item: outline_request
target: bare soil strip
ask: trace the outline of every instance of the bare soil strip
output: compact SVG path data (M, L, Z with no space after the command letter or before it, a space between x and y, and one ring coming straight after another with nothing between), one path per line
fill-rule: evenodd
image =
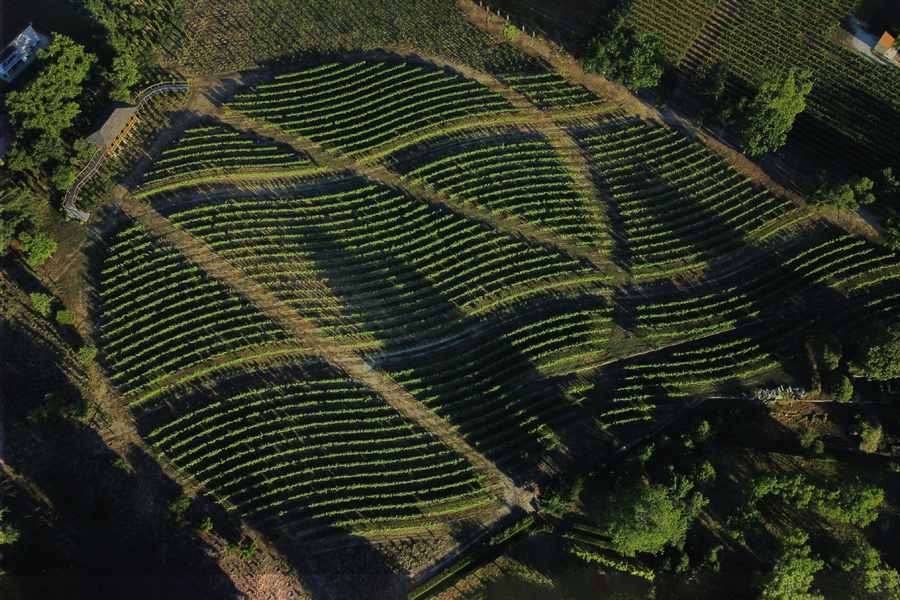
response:
M270 290L256 282L213 251L203 242L178 228L147 204L139 204L126 199L119 203L123 211L158 236L167 240L183 255L210 275L230 286L310 349L377 393L404 416L430 432L489 476L508 507L517 506L527 511L532 510L530 493L518 488L511 479L465 441L458 432L439 416L426 408L413 396L384 373L374 369L357 353L345 349L321 331L315 323L304 318L274 295Z

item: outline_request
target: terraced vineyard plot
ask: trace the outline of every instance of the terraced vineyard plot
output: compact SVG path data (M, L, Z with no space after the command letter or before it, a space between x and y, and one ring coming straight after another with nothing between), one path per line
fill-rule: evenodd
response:
M249 116L273 123L286 132L299 134L338 152L353 155L371 151L403 135L428 129L440 129L455 120L467 117L492 115L515 110L502 96L471 80L439 69L403 63L363 61L352 63L331 63L277 76L273 82L259 85L253 89L236 94L228 106Z
M659 416L660 411L683 405L691 399L712 394L738 394L744 385L776 374L781 367L778 355L784 341L777 335L758 330L754 332L731 332L706 338L701 341L676 346L626 361L601 373L595 381L593 391L585 390L597 414L596 423L602 430L628 439L629 435L638 434L647 422Z
M568 109L598 104L603 101L586 88L571 84L557 73L550 71L544 71L527 74L509 74L500 76L501 81L522 94L531 102L542 110Z
M808 319L818 314L824 317L834 310L840 310L856 302L855 296L867 289L896 279L900 265L896 256L862 239L847 235L832 227L820 226L789 246L772 253L762 253L744 267L719 278L714 270L708 274L714 278L715 284L682 291L675 290L658 300L646 300L635 290L625 302L633 304L632 324L635 330L660 343L679 338L693 338L720 333L747 324L780 317L795 304L801 305ZM661 290L656 290L653 297L662 296Z
M329 335L360 349L373 349L381 344L397 349L460 334L461 319L507 297L519 301L540 294L543 289L595 287L607 277L561 253L520 240L363 179L351 178L311 185L290 198L251 196L208 205L189 206L177 203L161 207L171 220L189 233L206 241L212 249L261 283L302 314L314 317Z
M107 366L113 383L129 398L146 386L205 360L239 351L264 347L287 339L286 334L245 300L210 278L199 268L190 263L164 241L153 238L140 224L122 227L111 238L98 275L96 305L97 323L102 359Z
M511 214L568 239L587 245L602 247L609 243L601 222L597 222L599 210L589 204L591 200L585 188L590 183L582 178L579 182L572 174L572 165L541 134L510 130L500 130L493 136L458 135L432 141L397 152L389 160L393 169L401 173L404 178L427 186L450 198L469 202L499 215Z
M380 397L322 361L311 360L272 368L256 367L216 380L215 392L173 389L139 414L145 437L183 473L201 485L221 504L264 532L285 535L294 540L310 536L325 536L341 531L383 533L398 527L414 527L493 505L496 500L482 484L482 477L471 465L421 429L407 421Z
M274 169L283 170L313 165L309 158L301 155L291 148L273 141L260 139L248 133L239 131L219 122L209 122L185 130L178 140L162 151L161 156L154 161L152 169L144 176L144 188L153 188L181 180L195 180L209 175Z
M745 246L754 239L772 235L774 230L789 226L794 219L790 214L794 207L791 203L754 186L749 180L706 148L675 131L634 120L604 125L596 129L577 131L577 137L594 161L595 177L612 202L609 208L611 223L619 227L623 241L619 254L636 278L678 273L702 267L710 260Z
M607 338L612 322L609 307L597 298L574 298L568 301L537 301L531 310L519 308L517 318L489 326L486 322L481 332L446 347L432 349L427 358L409 357L388 358L380 365L420 401L453 424L473 447L514 474L528 474L546 454L580 443L576 433L582 409L564 392L563 375L597 363L608 355Z

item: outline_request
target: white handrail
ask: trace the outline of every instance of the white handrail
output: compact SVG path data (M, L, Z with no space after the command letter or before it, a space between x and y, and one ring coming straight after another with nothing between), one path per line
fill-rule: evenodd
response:
M91 158L78 174L72 185L67 190L62 205L65 212L68 216L81 222L86 222L91 214L78 208L76 203L78 195L86 183L94 176L108 156L108 148L98 148ZM152 97L158 94L173 91L187 91L191 88L189 82L159 82L149 86L141 91L137 96L135 106L138 112Z

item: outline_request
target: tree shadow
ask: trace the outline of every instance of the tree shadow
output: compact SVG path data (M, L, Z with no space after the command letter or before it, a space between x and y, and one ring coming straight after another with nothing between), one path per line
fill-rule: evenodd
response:
M502 336L514 328L516 319L493 316L469 317L447 298L437 285L428 279L389 242L381 243L376 256L362 266L367 277L375 273L382 282L374 301L359 289L358 282L360 264L357 251L345 243L337 232L319 228L309 237L325 243L311 245L309 249L312 257L334 293L358 318L359 325L374 334L383 345L383 351L369 359L377 367L407 383L406 388L453 425L474 448L485 455L518 483L538 478L538 466L553 450L542 444L542 437L527 422L537 420L547 425L564 447L579 445L566 428L556 424L560 418L572 419L575 415L574 407L565 399L555 383L539 372L529 359ZM463 333L464 339L446 345L441 339ZM423 306L426 315L410 322L409 315L422 314ZM417 380L425 382L419 390Z
M24 537L7 559L12 575L7 578L13 598L94 598L107 597L160 598L167 597L218 598L235 593L231 581L210 555L208 547L189 530L175 526L168 517L167 505L180 494L180 486L163 474L155 462L133 446L125 465L96 432L72 416L65 409L68 403L80 401L80 392L71 384L53 349L44 345L14 323L0 324L2 347L15 350L4 355L4 388L19 391L4 398L6 448L5 463L48 503L50 517L28 521ZM66 399L62 407L47 402L48 394Z
M659 231L665 231L684 252L697 255L703 262L703 268L685 275L653 280L653 286L633 285L619 289L614 298L614 320L624 330L642 334L637 317L639 311L661 302L677 303L712 294L710 302L734 300L732 310L727 303L720 310L703 312L701 306L695 309L696 323L687 322L672 338L673 347L659 350L606 370L595 382L603 402L611 400L620 386L624 385L624 370L628 364L665 365L680 360L675 354L728 343L738 335L745 337L778 363L780 371L796 381L808 380L808 369L803 346L804 338L823 323L835 323L834 315L851 314L865 304L865 298L851 298L828 284L829 263L808 267L805 260L792 258L844 233L833 227L820 225L791 239L762 244L737 229L722 213L708 206L702 188L699 195L672 185L656 171L652 164L639 162L632 166L633 180L646 182L643 189L647 199L672 198L677 211L660 212ZM642 389L641 394L667 402L671 394L660 388L663 379L642 382L633 378L627 382L630 390ZM723 375L706 387L707 393L738 394L741 386L723 371ZM699 341L691 341L691 328L725 319L732 321L729 331L714 331L700 335ZM866 268L848 260L836 263L846 276L864 274ZM602 190L607 190L602 171L595 165L595 183ZM613 131L619 124L603 125Z

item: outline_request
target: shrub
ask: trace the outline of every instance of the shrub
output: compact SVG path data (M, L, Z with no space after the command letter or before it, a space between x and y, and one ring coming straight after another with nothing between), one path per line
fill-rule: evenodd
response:
M695 479L701 484L712 483L716 478L716 472L714 467L709 461L705 461L700 464L695 473Z
M85 345L80 348L77 353L77 358L80 363L84 365L87 365L93 362L96 357L97 353L97 348L92 345Z
M64 309L56 311L56 320L59 324L64 325L73 325L75 321L74 313L69 310Z
M872 424L867 420L863 420L857 433L860 439L859 446L860 450L868 453L872 453L876 452L881 442L883 435L883 430L880 424Z
M48 259L56 252L58 245L54 239L47 235L40 232L33 234L23 232L19 238L22 249L25 254L25 261L28 266L32 268L38 268L45 264Z
M53 301L53 297L47 294L36 292L29 294L32 307L37 313L46 318L50 316Z
M506 40L510 42L514 41L519 37L520 31L514 24L507 22L503 27L503 35Z
M19 531L11 525L4 523L5 517L8 511L9 510L0 508L0 546L14 544L20 538Z

